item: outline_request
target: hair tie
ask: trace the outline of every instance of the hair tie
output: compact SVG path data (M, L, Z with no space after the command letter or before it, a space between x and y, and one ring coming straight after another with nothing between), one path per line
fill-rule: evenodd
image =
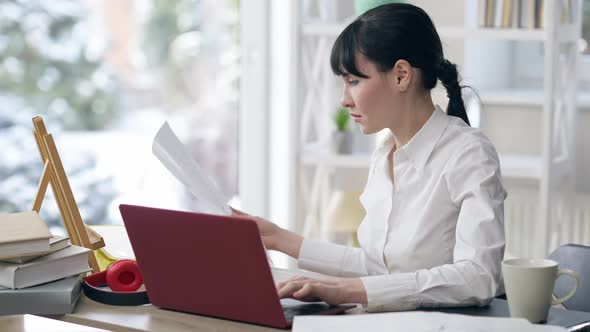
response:
M438 66L438 73L440 77L442 73L443 74L446 73L450 66L452 66L452 63L449 61L443 58L439 61Z
M439 63L438 72L438 76L441 81L445 87L447 91L447 96L450 100L453 97L461 96L461 88L457 80L457 82L451 82L451 80L456 79L457 75L455 65L448 60L443 58ZM453 85L452 83L457 83Z

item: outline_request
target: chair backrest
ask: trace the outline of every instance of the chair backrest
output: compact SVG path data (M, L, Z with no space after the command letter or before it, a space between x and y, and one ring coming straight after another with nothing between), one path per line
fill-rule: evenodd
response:
M583 311L590 312L590 247L581 245L571 244L567 244L561 246L549 255L549 258L559 263L559 268L566 268L572 270L577 274L579 281L579 286L575 295L569 300L563 303L564 307L571 310ZM567 277L560 277L557 281L554 290L554 295L558 297L563 297L571 290L574 285L574 281Z

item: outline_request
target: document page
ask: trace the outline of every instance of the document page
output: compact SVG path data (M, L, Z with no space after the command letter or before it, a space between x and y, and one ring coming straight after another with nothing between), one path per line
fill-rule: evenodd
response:
M157 133L153 141L152 148L152 152L177 179L186 186L203 207L203 210L197 212L207 213L221 215L231 215L231 210L220 190L211 179L191 156L186 148L172 130L166 121Z
M524 332L566 332L565 327L532 324L525 319L517 318L482 317L443 313L414 311L410 312L374 313L367 314L330 316L295 316L292 332L337 331L341 332L356 331L388 332L400 330L419 332L504 332L511 332L515 331Z

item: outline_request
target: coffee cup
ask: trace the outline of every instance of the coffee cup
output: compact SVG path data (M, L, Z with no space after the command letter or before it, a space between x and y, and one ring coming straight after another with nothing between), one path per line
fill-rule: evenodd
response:
M547 259L530 259L519 258L515 259L509 259L502 262L502 270L510 314L513 317L520 317L528 319L532 323L546 322L549 309L551 305L559 304L573 297L578 287L578 280L577 276L573 271L566 269L560 269L557 262ZM570 293L563 297L558 299L552 295L556 279L562 275L567 275L575 280L575 284Z

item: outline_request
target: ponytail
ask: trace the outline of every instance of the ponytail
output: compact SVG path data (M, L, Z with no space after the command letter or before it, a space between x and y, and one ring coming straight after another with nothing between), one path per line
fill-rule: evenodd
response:
M447 95L449 99L447 110L447 114L461 118L466 124L470 125L470 124L462 97L462 87L459 83L460 79L458 73L456 65L445 59L439 64L438 77L447 91Z

